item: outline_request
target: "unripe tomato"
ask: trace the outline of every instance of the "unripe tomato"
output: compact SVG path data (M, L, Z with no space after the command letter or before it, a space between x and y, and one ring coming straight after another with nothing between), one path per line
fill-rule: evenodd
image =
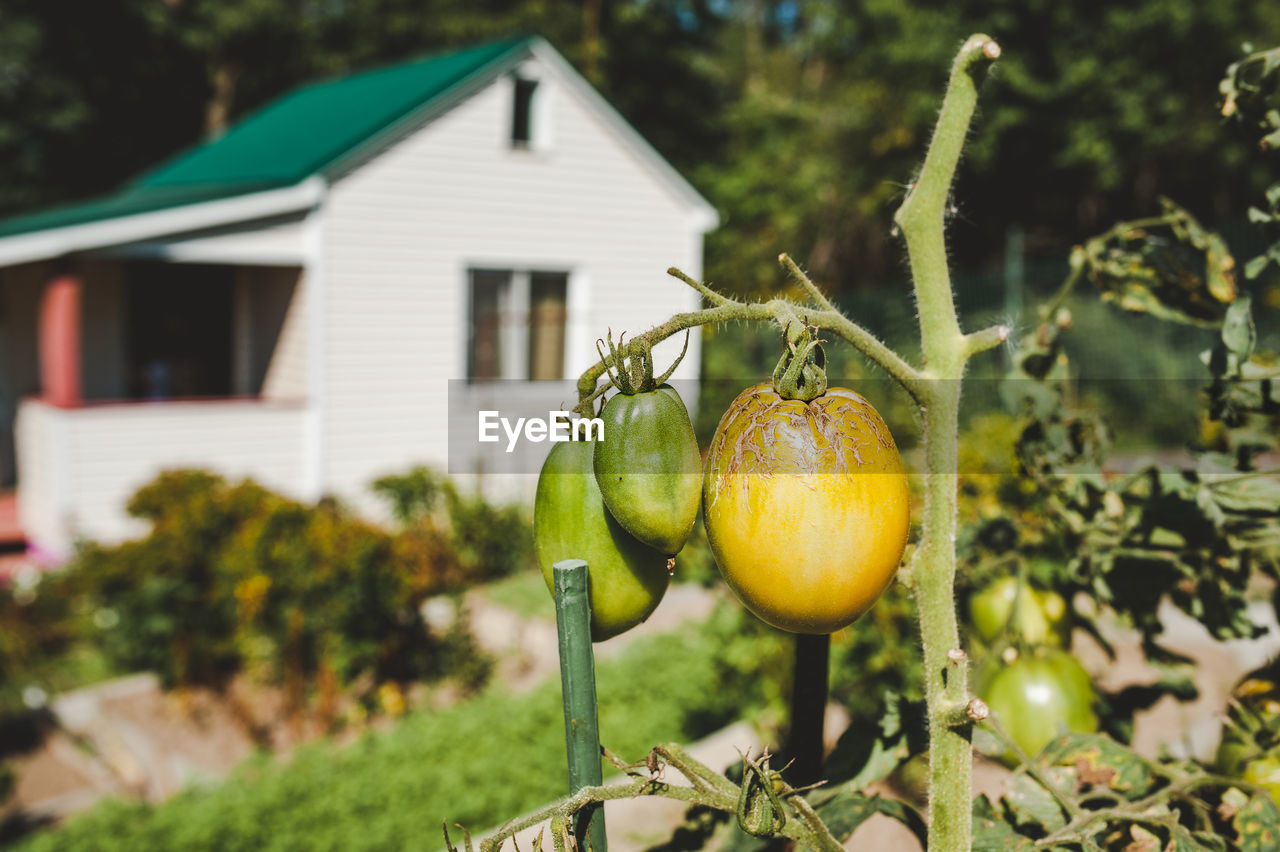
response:
M1063 651L1051 649L1039 655L1022 654L1014 661L994 670L988 677L976 679L983 684L980 694L1011 739L1028 755L1034 755L1065 730L1081 733L1093 733L1099 729L1099 721L1093 707L1097 697L1089 675L1075 658ZM1012 755L1005 755L1006 762L1013 763Z
M1247 762L1242 777L1246 782L1258 785L1266 789L1275 803L1280 803L1280 754L1270 754L1261 756Z
M607 508L622 527L641 541L669 556L679 552L693 530L701 495L701 459L695 434L686 408L676 391L666 384L652 391L632 394L616 393L603 408L604 438L594 443L595 476Z
M628 534L606 510L592 469L593 446L588 442L555 443L541 471L535 495L534 524L535 551L548 589L554 594L552 565L565 559L580 558L588 562L592 639L599 642L621 633L644 621L659 604L669 583L666 557Z
M1029 644L1064 648L1070 645L1071 626L1066 601L1057 592L1036 589L1012 576L1006 576L995 581L973 595L969 602L970 617L978 637L988 644L994 643L1005 633L1006 627Z
M1233 704L1229 707L1228 720L1217 754L1217 766L1225 774L1235 776L1266 788L1276 802L1280 805L1280 660L1247 674L1232 691Z
M703 488L704 522L713 554L726 582L749 610L770 625L796 633L829 633L850 624L871 607L891 581L901 559L909 529L908 483L896 445L883 419L865 399L851 390L834 387L809 402L781 398L767 382L742 391L723 415L709 448Z

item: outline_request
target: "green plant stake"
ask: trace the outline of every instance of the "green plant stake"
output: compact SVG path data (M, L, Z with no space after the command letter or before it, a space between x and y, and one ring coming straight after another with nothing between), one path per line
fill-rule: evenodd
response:
M570 559L553 564L553 577L565 727L570 795L587 786L598 787L602 782L601 749L599 738L594 663L590 626L590 607L587 563L580 559ZM575 831L581 849L584 837L594 852L607 852L604 811L600 803L584 808L576 822Z
M830 634L795 634L794 667L790 725L784 756L792 763L786 772L787 780L795 787L804 787L822 779L825 710L828 696L828 675L830 640Z

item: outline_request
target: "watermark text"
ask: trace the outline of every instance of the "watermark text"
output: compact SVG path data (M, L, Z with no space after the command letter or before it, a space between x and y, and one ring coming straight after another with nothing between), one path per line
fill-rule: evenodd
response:
M513 422L495 410L479 410L478 415L478 440L482 443L499 443L505 434L506 442L505 452L512 453L521 438L532 443L553 442L565 442L573 440L595 441L604 439L604 422L599 418L574 418L566 411L549 411L546 419L535 417L519 417Z

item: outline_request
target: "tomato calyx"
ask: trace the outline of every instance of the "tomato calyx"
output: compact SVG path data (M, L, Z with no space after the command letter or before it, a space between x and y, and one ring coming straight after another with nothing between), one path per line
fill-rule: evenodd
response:
M736 816L739 827L749 835L759 838L773 837L785 827L787 819L786 812L776 788L781 780L780 774L769 767L770 754L766 751L758 760L752 760L749 753L743 756L743 781L736 807Z
M772 379L773 389L785 399L809 402L825 393L828 385L825 370L825 354L817 335L817 328L808 326L800 322L789 320L784 328L784 339L786 347L775 368Z
M626 395L651 392L666 383L687 353L689 335L687 331L681 352L665 372L655 378L651 339L647 334L632 340L629 346L625 342L625 332L620 334L617 344L613 342L611 328L606 339L597 339L596 347L611 384ZM605 354L604 349L607 344L609 355Z

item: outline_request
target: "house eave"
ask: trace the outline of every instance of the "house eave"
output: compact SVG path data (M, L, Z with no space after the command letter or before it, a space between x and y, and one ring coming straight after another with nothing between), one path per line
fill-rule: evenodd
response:
M322 177L313 176L291 186L220 199L0 238L0 267L55 258L73 253L126 245L307 210L317 205L325 195L327 183Z

